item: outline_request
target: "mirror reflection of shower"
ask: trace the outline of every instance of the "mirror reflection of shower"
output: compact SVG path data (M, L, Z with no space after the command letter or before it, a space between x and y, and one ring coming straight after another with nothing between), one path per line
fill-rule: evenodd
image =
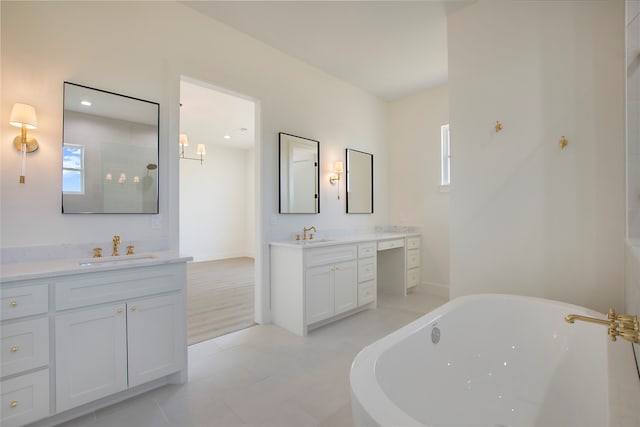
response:
M142 180L143 203L146 210L154 207L154 204L157 204L157 196L156 191L158 187L153 181L157 182L157 164L151 163L146 164L146 173Z

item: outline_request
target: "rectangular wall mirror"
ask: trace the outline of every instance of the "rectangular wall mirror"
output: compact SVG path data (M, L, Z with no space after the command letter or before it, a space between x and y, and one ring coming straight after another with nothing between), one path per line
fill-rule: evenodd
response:
M368 153L350 149L346 149L346 185L347 189L346 208L346 213L363 213L368 214L373 213L374 209L373 198L373 155Z
M159 104L152 102L68 82L64 82L62 200L62 213L135 213L158 214L158 158L159 136Z
M318 193L319 195L319 142L317 141L281 132L279 136L279 213L320 213Z

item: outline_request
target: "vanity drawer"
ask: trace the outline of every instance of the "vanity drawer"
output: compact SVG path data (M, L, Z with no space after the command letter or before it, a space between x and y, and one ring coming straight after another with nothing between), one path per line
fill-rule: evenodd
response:
M369 242L365 243L362 243L358 245L358 257L361 258L376 256L377 246L376 242Z
M168 265L143 268L119 270L119 271L88 274L62 280L55 285L56 305L56 310L62 310L124 300L173 291L181 290L184 285L184 269L177 265Z
M306 267L310 267L352 260L357 258L357 245L338 245L334 246L312 249L306 250L304 255Z
M359 306L373 302L376 300L376 295L377 291L376 280L372 280L367 282L361 283L358 286L358 306Z
M0 411L2 418L0 424L4 427L11 427L24 425L48 416L49 414L49 370L45 369L33 373L2 381L1 384Z
M407 239L407 249L411 250L412 249L419 249L421 246L421 241L420 237L410 237L408 238Z
M415 268L407 271L407 288L412 288L418 285L420 281L420 268Z
M44 318L24 321L2 326L0 342L2 362L1 363L1 376L14 374L31 369L47 365L49 360L49 321L47 317Z
M378 248L377 246L378 251L386 250L400 247L404 247L404 239L393 239L395 240L390 240L382 241L378 242Z
M363 282L377 278L376 277L376 271L377 265L375 256L367 259L359 260L358 263L358 282Z
M30 285L7 288L0 289L0 294L1 320L11 319L49 312L48 311L48 284L40 284L38 285Z
M413 249L415 250L408 250L407 253L407 268L410 269L415 268L420 266L420 252L421 251Z

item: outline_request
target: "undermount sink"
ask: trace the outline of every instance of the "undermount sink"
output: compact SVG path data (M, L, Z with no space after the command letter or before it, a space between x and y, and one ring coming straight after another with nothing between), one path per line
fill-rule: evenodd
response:
M331 242L334 240L322 238L320 239L316 239L302 240L296 241L297 244L306 245L310 245L320 243L324 243Z
M118 263L117 264L127 263L131 263L137 261L155 258L155 256L151 254L135 254L131 255L108 256L97 258L88 258L79 260L78 263L81 266L101 265Z

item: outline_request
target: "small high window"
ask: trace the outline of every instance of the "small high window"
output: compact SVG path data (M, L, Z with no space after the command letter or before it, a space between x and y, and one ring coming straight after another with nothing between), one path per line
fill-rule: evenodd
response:
M448 124L441 126L441 172L440 185L445 187L450 185L450 140L449 125Z
M70 194L84 194L84 147L78 145L64 144L63 149L63 193Z

